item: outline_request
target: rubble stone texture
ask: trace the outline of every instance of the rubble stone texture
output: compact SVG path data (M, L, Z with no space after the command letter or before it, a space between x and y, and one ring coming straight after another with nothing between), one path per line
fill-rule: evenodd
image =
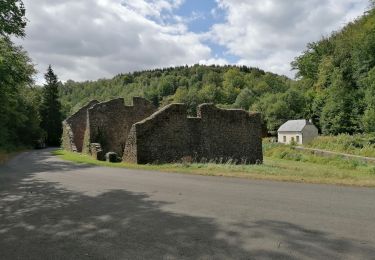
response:
M261 119L259 113L249 113L243 110L228 109L220 109L211 104L203 104L198 107L197 117L187 117L187 106L183 104L172 104L165 107L144 120L134 124L130 131L124 152L123 161L142 164L153 163L166 163L180 161L187 159L198 162L207 162L211 161L219 163L224 163L226 162L248 164L261 163L263 159L261 137Z
M109 101L96 104L88 109L87 124L84 143L84 151L89 153L90 143L100 143L104 154L108 152L114 152L122 157L128 134L132 125L152 114L157 109L150 102L145 99L138 97L133 97L133 106L125 106L123 98L114 99Z
M97 160L105 160L105 154L112 152L122 157L123 161L141 164L152 163L191 162L204 162L254 164L263 162L261 135L261 118L259 113L249 113L243 110L235 109L220 109L211 104L203 104L198 107L197 117L188 117L186 104L172 104L165 107L156 112L156 108L148 101L142 98L136 97L133 100L133 106L125 106L123 98L115 99L101 103L93 101L64 122L63 146L66 150L90 153Z
M79 110L74 114L65 120L63 122L62 146L66 150L76 152L82 152L84 136L86 128L87 118L87 110L100 101L93 100Z

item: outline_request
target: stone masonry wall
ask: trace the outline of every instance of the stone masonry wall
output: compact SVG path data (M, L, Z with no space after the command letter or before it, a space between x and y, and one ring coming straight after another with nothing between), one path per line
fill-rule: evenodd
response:
M165 107L146 119L133 125L128 137L127 145L125 148L123 160L125 161L144 164L154 162L169 162L176 161L185 156L190 156L190 133L188 123L186 116L187 109L184 104L173 104Z
M237 163L244 163L242 164L261 162L263 157L262 152L262 145L261 136L262 132L261 127L261 118L259 113L249 113L243 110L237 109L220 109L211 104L203 104L198 107L198 117L201 118L200 133L201 137L200 140L201 158L206 158L209 160L215 159L224 162L231 160Z
M230 160L234 163L251 163L262 162L261 125L260 113L250 114L242 110L225 110L217 108L211 104L203 104L198 107L198 117L187 117L186 108L185 104L171 104L160 110L144 120L133 125L130 131L124 151L123 161L143 164L148 163L164 163L180 161L185 159L189 159L197 161L207 161L226 162Z
M85 135L84 147L84 152L90 152L90 143L99 143L101 146L104 154L110 151L115 152L121 156L122 156L129 131L132 125L152 114L157 109L148 101L139 97L133 97L133 106L125 106L123 98L114 99L106 102L99 103L88 109L87 123L87 127Z
M74 114L65 120L63 122L62 146L65 150L77 152L82 152L82 149L87 119L87 110L95 104L100 103L96 100L94 100L89 102L86 106L83 107Z

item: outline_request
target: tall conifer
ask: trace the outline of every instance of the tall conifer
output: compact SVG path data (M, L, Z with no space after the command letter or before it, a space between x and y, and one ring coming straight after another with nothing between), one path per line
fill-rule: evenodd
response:
M41 107L40 116L41 114L41 125L42 129L46 132L46 141L47 145L52 146L56 146L60 145L60 140L62 132L62 121L61 104L58 98L58 88L59 86L58 79L50 65L47 70L47 72L45 75L46 84L44 85L42 102Z

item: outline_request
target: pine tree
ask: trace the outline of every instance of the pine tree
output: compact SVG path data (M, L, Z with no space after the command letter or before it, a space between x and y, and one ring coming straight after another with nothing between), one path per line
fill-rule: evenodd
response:
M58 87L59 85L57 76L53 72L51 65L47 68L47 72L45 75L46 84L44 85L42 102L41 107L40 116L41 114L41 127L46 133L46 141L47 145L52 146L56 146L60 145L60 140L62 133L62 119L61 106L60 102L58 98Z

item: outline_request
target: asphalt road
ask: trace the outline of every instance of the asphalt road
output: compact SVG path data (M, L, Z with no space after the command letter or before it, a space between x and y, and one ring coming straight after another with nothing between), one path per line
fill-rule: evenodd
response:
M40 150L20 154L0 169L0 259L375 259L375 189L319 185L312 185L248 180L243 179L186 175L77 165L66 162L50 155L50 150Z

